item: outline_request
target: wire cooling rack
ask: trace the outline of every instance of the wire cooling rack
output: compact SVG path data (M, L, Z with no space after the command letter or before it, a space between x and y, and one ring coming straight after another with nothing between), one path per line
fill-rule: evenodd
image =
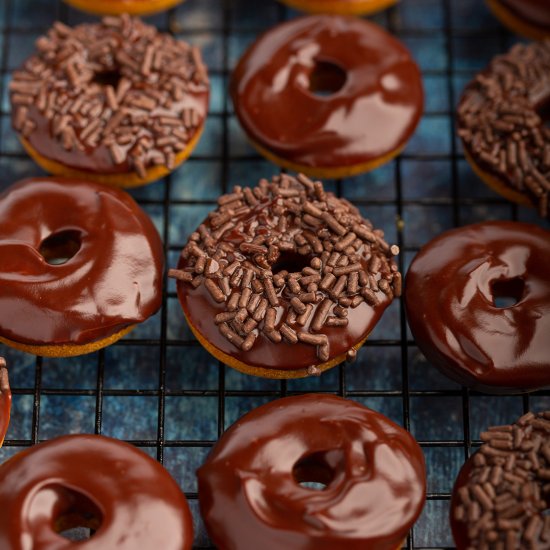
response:
M0 461L37 442L67 433L100 433L129 441L166 465L189 498L196 526L195 548L211 548L199 515L195 471L222 432L246 411L278 397L309 391L335 393L360 402L383 413L411 431L424 449L428 471L428 502L405 545L406 549L453 548L447 518L451 487L461 465L479 443L479 432L488 424L509 423L527 410L550 409L550 392L539 392L526 396L492 397L468 391L443 377L421 356L408 330L402 302L395 300L352 365L337 367L317 378L283 382L245 376L221 365L195 342L183 319L172 281L166 281L161 311L117 344L91 355L70 359L40 359L0 346L9 363L14 396L12 421ZM508 204L479 182L466 163L454 132L453 110L464 84L496 54L509 48L515 39L499 26L480 0L402 0L400 5L372 18L406 43L423 70L426 93L426 113L414 137L400 158L366 176L327 182L329 189L351 200L401 248L400 265L403 272L420 246L445 229L484 219L519 219L547 226L531 211ZM163 238L168 266L174 266L187 237L215 203L217 196L235 184L250 185L278 171L249 147L235 119L226 91L229 73L246 46L263 30L297 14L272 0L187 0L181 7L149 19L153 24L201 47L211 75L212 93L210 113L203 137L191 159L171 177L131 193L154 220ZM55 0L0 0L0 191L22 177L40 175L40 171L23 153L10 127L8 93L9 74L34 50L34 40L57 19L73 24L91 19Z

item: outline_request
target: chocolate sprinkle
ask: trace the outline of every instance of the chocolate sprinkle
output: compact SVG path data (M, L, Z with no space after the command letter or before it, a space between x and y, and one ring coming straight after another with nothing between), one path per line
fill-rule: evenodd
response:
M204 114L196 110L194 97L208 92L209 86L206 70L197 49L131 17L124 15L119 17L105 17L100 24L85 24L72 28L57 22L48 33L37 40L36 45L38 52L29 58L21 69L15 72L10 86L14 128L28 138L38 126L50 128L50 138L59 142L64 149L86 151L104 146L114 166L126 164L144 179L147 169L159 164L175 168L175 156L186 148L204 119ZM101 82L109 75L117 75L118 84Z
M459 133L467 150L478 164L515 192L525 193L538 208L541 217L550 217L548 202L550 191L550 130L537 111L550 97L550 40L537 43L515 45L507 54L496 57L485 71L478 75L466 88L458 108Z
M9 393L10 389L8 377L7 365L5 359L2 357L0 357L0 393Z
M513 550L526 548L540 550L550 548L550 517L544 514L550 499L550 410L539 414L527 413L513 425L493 427L480 435L484 443L476 454L470 459L472 467L466 484L458 489L458 504L453 511L455 521L465 523L469 542L468 550L484 548L488 550L499 549Z
M382 231L374 228L350 203L325 192L322 185L300 174L296 178L283 174L268 181L264 179L254 189L235 187L232 193L218 198L218 207L190 238L182 253L182 269L170 270L169 275L183 284L193 285L197 274L205 275L200 284L204 285L214 301L224 306L224 310L216 315L215 321L222 335L238 348L245 351L251 349L257 337L265 336L275 343L305 344L315 346L318 360L325 363L330 357L328 331L345 329L348 324L348 309L365 301L373 308L401 293L401 277L393 257L399 249L384 242ZM277 265L284 257L296 263L296 271L277 269ZM223 292L221 281L230 276L230 292ZM319 221L313 232L305 213ZM210 259L217 269L205 270ZM374 296L375 292L388 295L379 299ZM355 350L347 355L351 361L355 358ZM281 315L277 315L280 307L286 308ZM301 256L304 262L296 261Z

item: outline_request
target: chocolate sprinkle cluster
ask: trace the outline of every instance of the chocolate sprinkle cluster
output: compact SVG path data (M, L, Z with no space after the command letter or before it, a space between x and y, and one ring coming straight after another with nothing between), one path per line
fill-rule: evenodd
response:
M477 453L471 459L473 463L467 484L461 487L458 492L460 503L454 510L455 520L468 523L469 550L488 549L550 549L550 515L543 515L550 502L550 411L536 415L528 412L514 425L493 427L481 434L481 439L485 442Z
M526 193L537 207L542 217L550 216L549 202L550 186L550 128L546 127L537 110L545 106L550 98L550 40L527 45L519 44L513 47L508 54L497 56L488 69L480 74L467 86L458 109L459 134L475 161L517 192Z
M217 208L190 238L182 253L183 269L171 270L169 275L196 288L203 286L215 302L225 307L214 319L221 334L236 347L244 351L250 350L260 333L276 344L282 341L316 346L319 360L326 363L330 356L328 336L322 333L325 327L345 328L348 324L348 310L364 302L374 307L401 294L402 279L393 257L399 253L399 247L386 244L381 230L376 229L348 202L325 192L321 182L314 182L300 173L296 178L283 174L269 181L263 178L255 188L235 187L232 193L219 197ZM289 260L306 266L299 270L284 269ZM353 348L348 355L349 361L355 357Z
M10 86L14 128L27 138L43 124L39 119L46 119L51 138L59 141L66 151L86 151L102 146L106 147L114 165L126 164L144 179L147 167L164 164L170 169L175 168L175 156L184 150L204 119L204 114L194 107L193 94L209 92L208 77L198 49L159 32L154 28L126 15L119 17L105 17L100 24L86 24L71 28L57 21L50 31L35 42L38 52L27 60L22 69L14 73Z

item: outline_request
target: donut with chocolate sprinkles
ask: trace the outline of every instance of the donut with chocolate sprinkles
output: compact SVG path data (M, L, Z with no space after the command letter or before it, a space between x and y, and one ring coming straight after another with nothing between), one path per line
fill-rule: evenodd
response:
M262 179L255 188L235 186L232 193L219 197L218 206L190 237L181 255L177 269L170 270L169 275L177 280L178 295L190 328L203 346L213 355L230 366L246 373L273 378L295 378L318 374L346 359L352 360L393 298L401 295L402 279L394 258L399 252L399 248L386 242L382 231L363 218L352 204L325 191L321 182L313 181L301 174L293 177L282 173L271 180Z
M450 514L451 527L457 550L502 550L541 550L550 548L550 516L546 513L550 505L550 410L537 414L530 412L521 417L515 424L491 427L481 434L482 446L462 467L453 490Z
M458 105L458 133L462 140L466 157L473 169L487 185L511 201L536 207L541 217L550 219L550 128L547 124L550 114L550 39L539 43L517 44L506 54L495 57L487 68L479 74L467 86Z
M164 177L185 160L198 142L205 121L209 97L209 83L206 69L198 49L159 32L155 28L127 15L106 17L98 24L85 24L72 28L58 22L43 36L36 41L37 51L14 73L10 88L12 123L24 147L40 166L52 174L126 187L139 186Z
M10 417L12 397L9 384L8 373L6 366L6 362L4 358L0 356L0 446L2 445L8 428Z

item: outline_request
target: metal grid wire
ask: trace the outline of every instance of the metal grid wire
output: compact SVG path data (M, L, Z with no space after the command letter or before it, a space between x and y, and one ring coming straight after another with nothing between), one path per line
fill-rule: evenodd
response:
M492 397L468 391L440 376L421 356L408 330L402 301L395 302L361 352L356 366L339 366L321 377L299 381L270 381L240 375L209 357L185 328L173 282L166 281L160 313L115 346L83 358L60 360L35 358L0 347L10 364L14 399L13 421L0 457L4 460L24 447L67 432L105 433L129 441L164 463L185 490L195 518L195 548L211 548L199 518L194 471L224 429L246 411L269 400L306 391L330 392L359 401L392 417L416 436L426 455L429 479L427 507L405 544L408 549L453 548L447 522L449 491L462 463L479 443L479 432L489 423L508 422L530 409L550 408L550 392L538 392L528 396ZM508 49L512 40L478 0L402 0L402 4L373 18L407 43L420 62L426 83L427 112L410 147L390 165L362 178L327 182L330 189L354 202L401 247L400 268L404 272L419 246L444 229L485 218L524 219L545 225L530 212L509 204L478 183L465 164L460 145L455 139L453 109L463 84L496 53ZM156 222L164 242L168 266L173 266L188 234L214 204L216 196L238 183L249 185L277 171L245 145L225 93L232 65L245 47L260 31L297 14L272 0L188 0L183 6L151 19L154 24L203 47L214 89L205 140L185 166L167 179L132 193ZM10 71L32 50L33 40L56 19L72 24L88 19L55 0L3 0L0 6L1 64L0 191L20 177L40 173L19 148L10 128L7 89Z

